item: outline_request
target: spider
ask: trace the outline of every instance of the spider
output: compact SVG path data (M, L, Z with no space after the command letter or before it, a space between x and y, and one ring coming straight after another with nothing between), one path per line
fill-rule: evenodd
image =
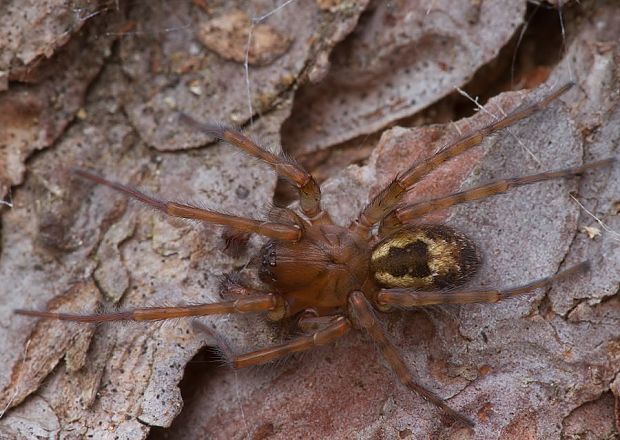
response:
M203 124L182 113L179 120L211 136L225 141L270 164L278 174L292 182L299 192L299 210L288 209L288 220L264 221L225 214L172 201L156 199L128 186L105 179L85 170L73 171L81 178L109 187L171 216L199 220L228 227L239 233L255 233L270 238L260 252L259 277L266 287L262 290L243 286L234 286L235 299L203 304L173 307L151 307L99 314L71 314L52 311L16 310L17 314L58 320L97 323L111 321L150 321L221 314L248 313L265 313L268 320L296 319L303 335L282 344L232 357L231 362L235 369L263 364L293 353L332 343L353 329L365 330L378 347L402 384L439 408L454 420L473 427L473 421L450 407L438 396L417 382L401 355L385 333L376 311L387 312L395 308L408 309L438 304L490 303L508 299L550 286L553 282L589 270L589 263L585 261L554 275L512 288L475 290L459 288L473 277L482 261L476 245L460 231L444 225L419 223L415 220L429 212L503 193L515 187L553 179L578 176L589 170L611 165L613 158L593 162L577 167L500 180L434 199L408 204L402 202L404 195L429 172L482 142L485 137L541 110L573 86L568 82L534 103L522 105L504 117L458 139L427 159L414 164L397 176L365 206L357 218L347 227L336 225L322 208L320 187L311 175L290 159L269 152L237 130L223 126Z

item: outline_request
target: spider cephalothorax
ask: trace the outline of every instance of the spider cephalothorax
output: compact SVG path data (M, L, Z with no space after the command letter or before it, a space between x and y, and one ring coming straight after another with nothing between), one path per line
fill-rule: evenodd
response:
M306 350L335 341L353 328L365 330L375 342L402 383L439 407L456 420L473 426L471 420L450 408L436 395L417 383L395 346L391 344L373 310L387 311L395 307L406 308L453 303L495 302L546 287L556 280L586 270L589 263L584 262L555 275L510 289L458 289L475 274L481 260L474 244L460 232L443 225L427 225L415 223L418 218L432 211L506 192L513 187L558 178L574 177L588 170L612 164L612 158L573 168L501 180L442 197L411 204L402 204L403 196L422 178L437 167L480 143L487 135L512 124L543 108L572 86L568 84L557 89L541 100L518 108L503 118L457 140L429 158L413 165L398 176L367 204L355 221L347 227L335 225L321 206L320 188L313 177L299 166L283 156L270 153L236 130L216 125L203 125L182 114L182 120L201 131L228 142L267 162L298 188L301 214L289 211L291 221L269 222L234 216L179 203L156 199L127 186L107 180L85 171L75 171L78 176L119 191L171 216L195 219L226 226L236 232L262 234L270 239L261 251L259 275L265 286L264 291L242 286L231 289L238 297L228 301L177 307L151 307L111 313L80 315L51 311L17 310L22 315L81 322L95 322L129 320L142 321L230 313L248 313L265 312L268 318L276 321L295 316L298 326L307 334L280 345L262 349L231 358L234 367L244 367L268 362L294 352Z
M304 227L304 233L298 242L270 241L262 250L262 262L259 272L261 279L286 297L286 316L292 316L305 309L312 308L321 315L337 313L346 309L348 294L352 291L362 289L368 275L369 243L345 228L325 222L309 224Z

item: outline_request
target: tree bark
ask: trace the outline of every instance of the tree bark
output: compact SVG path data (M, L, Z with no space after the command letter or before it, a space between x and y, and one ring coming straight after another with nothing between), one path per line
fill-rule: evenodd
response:
M423 221L448 223L468 234L479 245L485 261L472 286L510 287L555 273L586 259L592 261L592 271L541 292L497 304L439 307L380 315L386 329L419 380L477 423L473 430L447 424L438 410L399 384L366 336L355 331L334 345L264 367L232 372L213 349L222 339L239 353L280 342L293 334L289 326L274 326L257 317L233 316L148 324L79 325L14 316L13 308L47 308L73 312L218 301L223 277L233 271L255 280L256 254L265 240L253 236L239 255L230 254L219 227L167 218L106 189L71 178L70 168L83 168L162 196L254 218L268 218L276 189L278 202L289 198L270 168L177 122L181 111L199 120L238 125L266 145L280 144L322 181L323 205L341 225L353 219L366 202L399 172L453 140L570 80L577 85L549 108L498 134L430 175L409 193L411 201L446 194L499 178L530 174L620 155L620 48L620 9L611 0L532 6L525 2L373 1L87 2L58 1L31 5L25 15L22 2L8 2L0 8L0 187L3 198L0 265L1 356L5 366L0 373L0 433L7 438L341 438L609 439L618 434L620 351L620 165L575 179L542 183L428 216ZM459 88L486 104L480 111L455 89Z

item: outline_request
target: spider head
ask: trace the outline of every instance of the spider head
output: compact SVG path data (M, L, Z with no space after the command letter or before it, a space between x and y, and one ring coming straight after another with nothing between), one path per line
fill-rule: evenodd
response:
M378 243L372 250L370 266L372 276L377 284L385 288L411 288L425 291L447 289L462 285L472 277L476 272L481 260L480 256L474 243L467 237L455 229L442 225L415 225L399 229Z

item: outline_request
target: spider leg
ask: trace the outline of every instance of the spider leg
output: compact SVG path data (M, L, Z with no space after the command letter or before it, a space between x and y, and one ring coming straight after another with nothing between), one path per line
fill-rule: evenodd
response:
M172 307L158 307L138 308L130 310L109 313L93 314L77 314L46 311L26 310L20 309L13 311L17 314L28 316L66 321L98 323L113 321L152 321L188 317L236 313L254 313L266 311L273 311L282 306L282 301L279 296L269 293L235 300L193 305Z
M247 353L233 358L232 363L235 368L242 368L266 363L287 355L292 353L304 351L333 342L346 334L351 328L351 324L349 320L343 316L339 316L334 319L332 323L310 335L306 336L301 336L283 344L270 347Z
M549 287L554 282L576 274L583 273L589 270L590 263L586 261L565 270L555 275L537 280L531 283L517 287L499 290L492 289L478 290L465 290L426 292L416 292L409 289L382 289L377 296L378 307L390 307L411 308L439 304L492 303L515 297L519 295L530 293L537 289Z
M331 324L341 317L339 315L327 316L319 316L313 311L307 311L302 314L297 323L298 327L302 330L303 333L312 333Z
M180 203L157 199L143 193L132 187L108 180L86 171L77 169L73 172L80 177L111 188L137 200L153 208L163 212L171 216L199 220L231 227L240 232L252 232L275 239L291 241L295 241L300 238L301 232L299 228L295 226L240 217L199 208Z
M208 124L200 123L182 112L179 116L181 121L211 136L225 141L243 150L247 153L266 162L274 168L279 175L287 179L295 185L298 189L301 208L305 215L312 219L321 213L320 203L321 199L320 187L311 174L306 171L291 159L281 155L277 155L272 153L260 146L240 132L229 127L215 124Z
M371 201L364 209L357 220L362 228L370 228L376 223L399 202L406 192L426 175L447 161L480 144L484 138L499 130L507 127L545 108L551 102L570 89L574 83L568 83L558 88L542 99L534 103L522 105L504 117L460 138L442 149L432 157L414 164L407 170L401 174L379 193Z
M369 302L361 292L357 291L351 294L349 301L354 317L354 322L362 328L366 330L370 336L377 344L382 352L384 357L388 362L402 383L410 389L425 399L440 408L447 414L454 419L460 421L469 426L474 426L473 421L449 407L441 398L429 390L414 381L411 373L397 349L389 340L376 317Z
M384 234L401 226L405 223L420 217L433 211L450 207L454 205L483 199L495 195L505 193L511 189L519 186L532 184L552 179L573 177L581 175L588 170L610 165L617 159L609 158L604 160L593 162L577 167L525 176L499 180L449 195L412 204L396 208L381 220L380 233Z

